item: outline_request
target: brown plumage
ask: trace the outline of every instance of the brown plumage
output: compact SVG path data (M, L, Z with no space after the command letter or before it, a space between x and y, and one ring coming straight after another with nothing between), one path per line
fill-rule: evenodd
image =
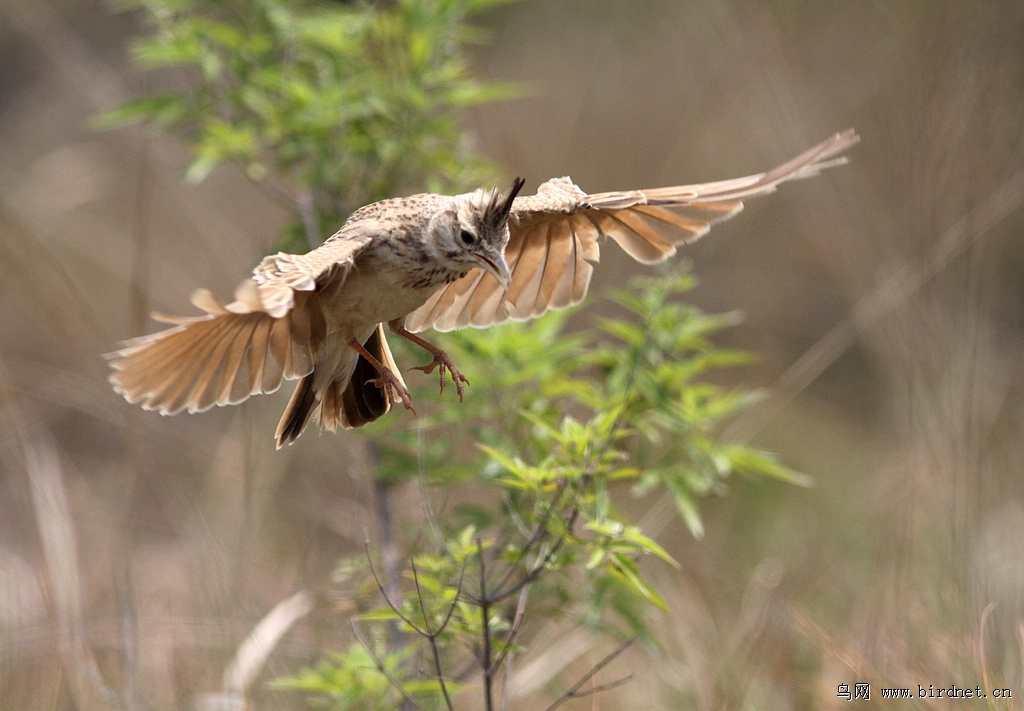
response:
M173 328L126 342L110 356L112 386L132 402L165 414L202 411L216 405L236 404L253 394L274 392L284 380L301 379L276 430L278 446L295 441L311 417L319 419L320 428L357 427L379 418L398 400L412 410L408 391L389 349L382 324L428 350L434 358L423 370L440 369L442 389L448 369L461 398L465 381L446 354L414 334L429 327L444 331L467 326L486 327L509 319L523 320L582 301L599 255L598 237L608 236L640 263L656 263L742 209L742 199L770 193L782 182L811 176L845 160L836 156L859 140L852 129L836 135L768 173L706 184L587 195L565 177L543 183L534 196L515 197L524 182L518 178L506 192L482 191L456 196L425 194L382 201L357 210L334 236L306 255L279 254L266 257L236 290L234 302L224 305L207 290L196 290L191 301L206 314L195 317L154 316Z

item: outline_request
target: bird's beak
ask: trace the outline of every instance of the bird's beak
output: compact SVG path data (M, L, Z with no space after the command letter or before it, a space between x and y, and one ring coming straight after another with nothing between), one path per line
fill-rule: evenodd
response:
M493 276L499 283L503 289L507 290L511 276L510 270L503 256L499 253L493 253L485 255L480 253L474 253L474 256L485 271Z

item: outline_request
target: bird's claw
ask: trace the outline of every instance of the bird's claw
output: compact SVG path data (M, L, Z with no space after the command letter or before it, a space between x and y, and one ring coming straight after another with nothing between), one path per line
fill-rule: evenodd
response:
M432 373L435 368L439 368L440 380L440 390L443 395L443 393L446 382L445 371L449 371L456 388L461 404L464 394L464 385L470 385L469 380L457 369L449 356L443 351L439 351L433 354L433 360L426 365L413 367L413 369L420 370L427 374Z
M382 390L391 398L392 392L402 403L406 410L410 410L415 415L416 413L412 404L411 396L407 388L402 382L390 369L385 368L380 371L379 377L368 380L367 382L371 383Z

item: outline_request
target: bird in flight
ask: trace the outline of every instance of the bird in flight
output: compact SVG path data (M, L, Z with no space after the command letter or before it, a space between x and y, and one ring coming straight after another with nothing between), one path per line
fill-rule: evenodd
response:
M478 191L455 196L422 194L379 201L356 210L333 236L305 255L280 253L265 257L226 305L205 288L194 291L190 301L205 314L188 318L153 314L171 328L124 342L116 352L109 354L112 387L129 401L167 415L242 402L253 394L275 392L283 380L300 380L276 430L277 447L294 442L312 417L324 430L358 427L380 418L397 400L412 411L411 398L389 348L383 326L430 352L432 361L417 368L427 373L439 369L442 392L449 372L461 401L467 381L444 351L416 334L429 328L445 331L469 326L483 328L509 320L525 320L579 303L586 294L602 236L613 240L630 256L644 264L660 262L743 208L742 200L773 192L780 183L816 175L820 170L846 162L838 155L860 139L848 129L768 172L725 181L653 189L587 194L564 176L541 184L535 195L516 197L524 182L518 177L507 190Z

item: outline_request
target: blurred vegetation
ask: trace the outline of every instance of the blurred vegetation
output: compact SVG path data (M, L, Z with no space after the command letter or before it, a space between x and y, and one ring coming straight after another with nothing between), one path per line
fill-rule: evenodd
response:
M494 167L471 148L460 124L460 112L468 106L515 95L513 86L478 82L469 70L466 44L481 41L481 34L466 21L469 14L509 0L400 0L393 3L321 3L296 0L118 0L123 9L142 9L153 32L133 45L133 55L141 68L186 70L189 88L141 97L99 117L99 125L119 125L139 119L182 132L191 141L195 156L185 178L198 183L223 161L239 164L250 178L263 183L298 214L307 249L324 240L323 229L331 229L361 205L419 189L437 192L459 191L494 177ZM282 246L300 252L302 244L292 239Z
M796 481L798 477L764 453L717 439L722 423L750 402L750 396L701 382L707 371L750 362L745 354L716 349L709 337L735 322L735 315L711 317L673 300L693 287L692 279L667 271L661 278L641 280L611 297L627 315L596 322L605 339L564 333L565 314L552 314L537 324L517 324L448 336L446 346L459 363L485 362L489 376L460 407L451 403L411 429L391 416L367 429L373 439L382 496L396 482L417 478L443 491L467 483L492 489L484 504L431 515L432 538L403 545L411 559L412 587L398 585L393 567L379 571L347 561L342 570L372 574L385 600L352 620L355 638L349 650L282 684L321 695L338 708L397 708L404 702L451 708L467 666L479 668L485 707L493 708L499 678L507 680L509 655L524 643L519 636L525 615L559 617L561 607L585 603L580 623L616 635L653 641L637 603L647 601L669 612L664 601L641 571L639 560L649 554L677 566L667 551L626 518L615 501L629 482L638 495L665 487L694 536L703 535L696 499L723 490L723 482L734 473ZM187 67L194 82L189 89L140 98L100 117L101 126L143 120L187 134L196 156L185 178L200 182L221 162L237 163L253 181L273 183L295 207L311 247L320 242L319 224L336 224L358 205L420 187L436 191L469 188L489 170L488 162L466 149L458 119L464 106L508 96L509 88L478 83L468 70L463 44L473 36L465 18L495 0L400 0L392 4L324 5L278 0L221 3L208 0L131 0L155 25L155 34L135 44L134 55L143 68ZM397 625L400 636L360 635L359 624ZM566 691L560 702L595 692L597 685ZM483 455L460 460L454 453L472 451L474 443ZM379 677L365 670L369 653Z
M749 362L747 355L715 348L709 337L735 322L735 316L708 316L673 299L692 288L692 278L667 271L661 278L637 280L632 289L612 295L626 315L597 323L605 338L563 332L565 313L548 314L537 322L450 333L445 343L455 360L489 376L471 387L462 406L445 406L410 430L382 420L373 426L381 455L378 476L405 480L419 472L436 497L458 500L452 489L462 483L485 488L484 502L431 513L409 571L397 600L370 564L384 601L353 619L353 627L395 621L408 640L389 651L387 634L361 635L358 643L371 653L382 676L427 707L443 707L456 692L445 684L465 677L452 672L477 667L485 679L484 696L490 709L499 679L507 681L505 660L525 643L519 636L525 618L566 618L613 636L658 645L642 606L649 603L670 612L639 564L646 555L677 565L668 553L629 519L620 506L623 495L667 489L694 535L703 536L696 502L701 496L723 492L724 482L734 474L799 482L804 480L766 454L748 447L723 444L717 437L721 424L749 403L749 395L702 382L707 371ZM333 698L337 709L354 702L350 673L339 669L364 657L355 649L293 679L288 685ZM342 581L366 589L350 578L366 566L353 558L340 567ZM475 442L482 454L459 462L455 455ZM355 707L366 708L377 693L370 687ZM591 693L578 689L559 701Z
M747 211L683 251L700 283L681 298L713 313L743 309L743 322L712 337L723 348L756 349L757 361L703 374L728 399L746 382L770 392L725 427L815 478L812 488L730 476L728 495L698 501L704 538L687 530L668 484L638 495L642 477L609 485L610 519L638 527L680 566L640 552L641 575L671 614L624 585L608 589L641 615L656 644L634 643L587 683L601 685L635 672L634 681L564 708L842 709L836 686L867 681L879 709L1019 709L1024 686L1024 15L1020 1L526 0L474 11L463 55L467 76L532 88L517 101L485 102L452 111L456 151L479 152L535 182L565 173L589 191L677 184L747 174L775 164L832 132L853 125L863 138L847 166L747 205ZM394 600L419 625L410 555L445 590L443 541L466 529L485 547L486 571L501 572L504 481L514 478L478 442L533 469L543 467L531 418L503 408L498 391L548 381L540 355L526 353L538 373L513 373L501 360L499 331L444 336L471 384L466 405L486 415L466 422L435 379L411 375L419 418L400 410L367 431L317 435L275 452L272 435L287 392L252 399L243 406L163 419L119 399L99 354L151 327L149 309L181 313L197 285L225 294L276 241L301 251L337 226L325 196L304 192L264 154L252 180L227 158L198 185L181 179L196 159L202 125L94 131L89 118L139 96L177 88L183 98L203 85L195 64L140 72L130 50L160 24L141 6L111 13L111 0L0 0L0 708L74 711L238 708L213 695L281 604L302 593L265 664L229 680L246 681L250 708L277 711L308 709L307 693L267 682L284 677L402 704L388 674L432 673L430 643L391 620L357 622L368 651L345 622L382 607L363 537L377 572L398 571ZM585 568L600 534L579 524L580 559L532 585L512 659L508 707L543 710L632 636L631 623L607 603L595 628L588 611L606 562ZM612 343L610 334L581 334L603 316L638 325L637 316L601 296L643 269L605 249L588 307L509 329L538 350ZM987 699L881 699L881 687L983 687ZM376 483L389 473L395 560L386 562ZM450 690L460 708L479 706L479 668L457 669ZM637 430L614 444L656 470L658 449ZM594 413L574 395L546 396L583 427ZM244 5L226 0L203 14L226 25ZM489 186L499 171L437 189ZM576 382L604 378L598 364L570 373ZM364 6L325 0L317 11L354 12ZM471 553L463 589L480 592ZM463 338L484 337L478 354L461 353ZM422 353L395 353L403 367L424 362ZM393 194L432 187L424 175Z

